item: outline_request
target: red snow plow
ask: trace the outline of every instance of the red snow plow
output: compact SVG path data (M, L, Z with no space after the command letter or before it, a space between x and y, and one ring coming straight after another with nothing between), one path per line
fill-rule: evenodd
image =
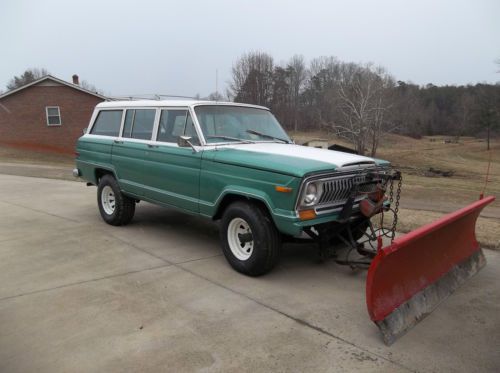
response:
M399 205L402 181L402 174L396 169L376 169L360 181L353 181L349 197L341 209L337 223L320 224L304 232L317 241L321 260L331 255L338 264L348 265L352 268L368 268L366 284L366 301L369 315L382 332L384 342L389 345L411 328L436 308L439 304L485 265L486 261L475 235L476 220L484 207L496 199L492 196L486 197L402 236L396 237ZM393 218L391 224L384 224L384 214L392 214ZM372 220L381 219L375 228ZM383 240L391 242L383 248ZM356 201L359 201L359 206L355 208Z
M366 299L369 315L382 332L384 341L388 346L436 308L438 304L452 293L469 278L479 271L486 263L483 253L476 239L475 232L476 220L484 207L495 200L494 196L490 196L479 200L457 211L444 216L436 221L394 239L390 245L380 248L372 261L368 270L366 285Z

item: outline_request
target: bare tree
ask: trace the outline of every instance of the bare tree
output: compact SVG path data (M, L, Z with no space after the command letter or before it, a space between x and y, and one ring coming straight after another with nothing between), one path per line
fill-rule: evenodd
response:
M273 72L274 64L272 56L263 52L252 52L242 56L233 66L232 71L232 81L230 85L231 96L233 96L235 101L270 106L272 95Z
M336 104L336 87L340 78L340 69L341 63L334 57L327 57L323 56L312 60L308 72L303 94L307 114L306 117L308 121L320 130L325 129L329 130L333 129L338 118Z
M337 134L347 139L355 145L358 153L363 154L369 145L371 156L375 156L381 134L387 125L387 113L392 106L388 89L394 87L394 82L391 76L387 74L383 68L374 68L370 65L361 66L354 64L344 64L342 68L342 75L338 85L338 107L342 119L335 127Z
M408 82L396 82L385 70L369 64L345 63L332 56L325 56L313 59L306 68L303 56L295 56L282 65L275 65L271 56L260 52L244 54L233 66L233 76L226 94L230 100L259 104L270 107L284 126L296 130L326 130L348 139L362 153L376 154L381 134L392 131L416 137L440 134L462 136L467 134L474 135L485 133L487 137L497 135L500 118L500 104L491 101L500 94L500 84L480 84L464 86L438 86L431 84L421 86ZM487 95L481 94L485 90L489 90Z
M479 84L478 87L479 92L478 97L479 121L482 131L486 130L486 136L487 150L490 150L490 143L493 131L494 131L500 126L500 91L495 90L495 86L483 84Z
M80 86L85 89L89 91L101 94L104 93L100 90L94 85L90 83L85 80L83 80L80 82Z
M411 137L419 138L424 132L423 124L426 111L423 103L419 96L420 90L419 86L409 82L398 81L397 84L393 91L393 98L394 106L390 113L391 115L391 120L400 132Z
M291 105L290 100L290 71L280 66L276 66L273 71L272 84L272 96L270 106L277 117L284 126L289 127L293 120L290 108Z
M293 119L293 127L296 132L298 129L298 114L300 103L300 96L302 92L305 81L307 77L307 69L305 63L304 57L301 55L294 55L290 60L287 65L287 71L289 79L290 103Z
M456 118L455 125L456 126L455 133L456 139L458 142L460 138L464 133L469 126L474 108L475 102L474 98L468 91L464 91L457 100L455 104L454 110Z
M9 82L6 86L8 90L12 90L20 87L39 79L44 76L50 73L44 68L29 68L23 72L20 76L14 76Z
M228 101L228 98L223 95L219 92L211 92L206 98L207 100L212 101Z

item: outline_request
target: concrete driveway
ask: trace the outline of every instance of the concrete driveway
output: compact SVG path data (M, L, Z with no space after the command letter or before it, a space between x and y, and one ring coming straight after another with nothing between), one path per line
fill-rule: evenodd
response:
M279 266L269 275L259 278L249 278L234 272L226 263L219 248L217 225L211 222L141 202L132 223L126 227L111 227L102 221L97 211L95 189L76 182L0 175L0 372L232 371L309 371L313 372L332 371L452 371L475 372L498 371L500 364L500 252L486 250L487 267L460 289L431 315L391 347L386 347L368 317L364 301L365 273L331 263L317 264L314 250L303 246L286 246Z

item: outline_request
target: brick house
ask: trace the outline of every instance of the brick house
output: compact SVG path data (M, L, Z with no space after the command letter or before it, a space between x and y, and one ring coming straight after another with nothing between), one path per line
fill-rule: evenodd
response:
M73 75L73 83L69 83L50 75L46 75L38 80L0 95L0 143L12 146L64 153L73 153L76 141L82 134L84 129L88 124L95 106L107 98L97 93L86 90L79 85L78 75Z

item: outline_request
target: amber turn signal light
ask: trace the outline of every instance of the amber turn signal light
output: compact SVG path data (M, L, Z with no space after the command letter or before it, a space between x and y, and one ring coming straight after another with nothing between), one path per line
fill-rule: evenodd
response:
M316 218L316 214L313 208L309 210L303 210L299 211L299 216L300 220L310 220Z
M275 186L275 190L278 192L288 193L292 192L293 189L289 187L281 186L277 186L279 185Z

